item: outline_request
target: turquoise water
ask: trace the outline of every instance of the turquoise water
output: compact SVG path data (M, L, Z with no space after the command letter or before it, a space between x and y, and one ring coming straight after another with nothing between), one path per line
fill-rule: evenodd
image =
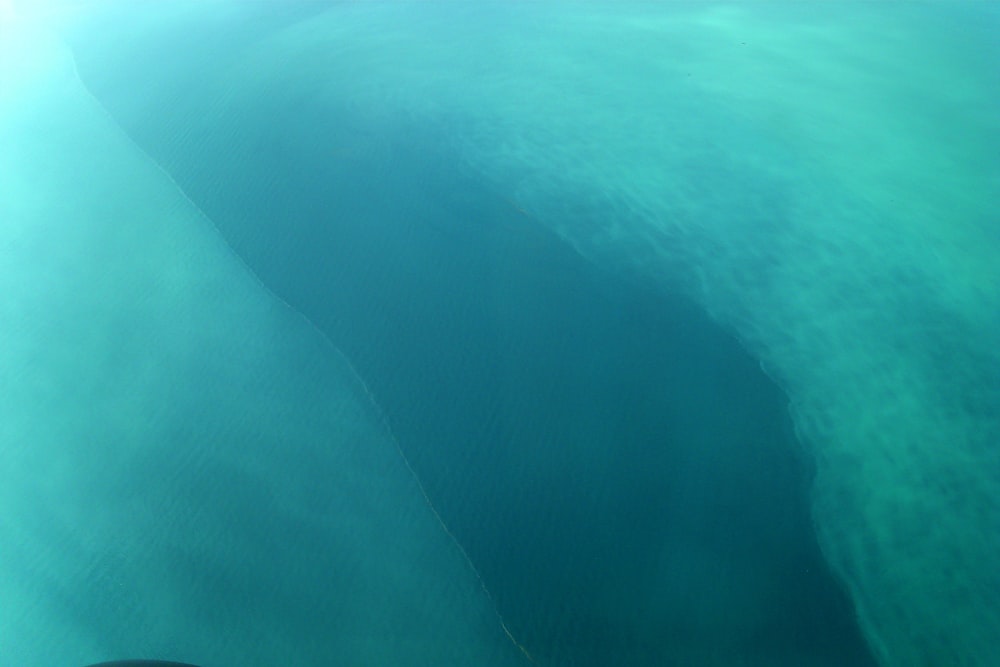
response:
M303 3L115 3L0 9L0 331L0 494L0 665L76 665L131 656L183 660L203 665L996 665L1000 468L1000 226L993 205L1000 193L1000 83L996 9L989 4Z

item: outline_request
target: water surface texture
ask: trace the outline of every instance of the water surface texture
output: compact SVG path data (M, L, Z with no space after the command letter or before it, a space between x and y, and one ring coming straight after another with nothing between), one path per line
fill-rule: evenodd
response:
M1000 630L1000 347L1000 72L999 14L990 4L161 2L3 8L0 72L0 343L0 494L0 665L73 665L130 657L182 660L204 665L900 665L997 665Z

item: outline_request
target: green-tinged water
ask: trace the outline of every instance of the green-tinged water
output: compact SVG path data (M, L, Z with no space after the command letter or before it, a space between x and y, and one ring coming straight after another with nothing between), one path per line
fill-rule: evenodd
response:
M203 665L370 665L983 666L1000 663L1000 566L1000 221L994 209L1000 194L1000 13L989 3L379 3L113 2L0 11L0 665L73 665L129 657L183 660Z
M3 321L2 369L2 490L0 660L4 665L75 665L116 657L176 657L208 665L328 664L331 655L348 664L483 664L520 662L473 570L431 510L358 378L330 341L256 281L193 203L125 136L77 80L71 59L43 37L20 25L18 33L4 32L4 106L2 119ZM12 70L25 61L40 62L28 81Z

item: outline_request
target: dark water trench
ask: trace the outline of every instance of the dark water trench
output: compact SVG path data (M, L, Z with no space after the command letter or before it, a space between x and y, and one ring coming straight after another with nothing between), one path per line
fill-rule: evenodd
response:
M390 162L355 162L337 173L323 173L320 161L306 169L309 176L247 189L208 212L262 280L321 327L352 362L369 387L438 511L477 567L511 630L543 664L702 664L748 655L746 664L870 664L849 605L827 570L813 536L808 507L808 465L793 437L783 396L732 338L683 300L630 283L599 270L509 203L422 152L395 146ZM275 174L301 174L302 152L286 147L263 160Z
M346 355L371 391L438 512L474 563L511 631L542 665L873 665L853 617L853 610L819 554L809 515L809 465L794 438L784 396L736 341L687 301L600 270L512 203L460 169L434 133L384 126L293 100L264 102L240 117L207 121L196 105L148 117L116 112L113 94L103 99L133 138L167 169L268 287L308 317ZM187 128L181 141L171 127ZM332 143L347 147L331 155Z

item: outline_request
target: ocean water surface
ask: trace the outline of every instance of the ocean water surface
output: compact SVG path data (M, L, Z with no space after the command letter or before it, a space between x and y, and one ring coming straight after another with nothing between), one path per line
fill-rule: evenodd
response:
M989 3L867 3L117 2L0 4L0 665L82 665L127 657L181 660L201 665L905 666L996 665L1000 623L1000 221L994 207L1000 193L1000 13Z

